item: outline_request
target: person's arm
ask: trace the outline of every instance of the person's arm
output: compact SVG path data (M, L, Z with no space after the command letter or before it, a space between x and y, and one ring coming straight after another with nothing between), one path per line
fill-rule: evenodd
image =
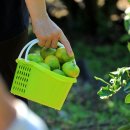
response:
M8 93L5 87L6 86L4 82L1 77L0 75L0 130L7 130L7 128L11 125L12 121L16 118L16 113L15 109L12 105L13 101L13 97Z
M16 111L15 110L9 102L7 98L8 97L3 97L1 94L0 99L0 130L7 130L7 128L11 125L12 121L16 118Z
M57 47L57 42L60 41L65 47L69 55L69 56L73 56L74 54L72 50L71 46L68 40L61 29L50 19L47 13L46 9L46 5L45 0L25 0L26 4L30 14L32 22L33 29L33 33L34 32L36 36L40 41L39 45L42 46L44 46L48 48L50 47L55 48Z
M27 107L25 103L19 100L14 97L6 90L6 86L3 80L0 75L0 130L48 130L47 126L44 121Z

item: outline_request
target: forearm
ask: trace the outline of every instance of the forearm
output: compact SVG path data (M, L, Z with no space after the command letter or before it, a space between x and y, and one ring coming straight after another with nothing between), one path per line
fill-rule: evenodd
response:
M34 22L38 19L42 19L47 16L48 16L47 13L46 8L46 4L45 0L25 0L27 7L31 17L32 21L34 21Z
M33 31L38 39L39 39L39 43L37 43L41 46L45 46L47 48L51 47L53 48L57 48L57 42L60 41L65 47L67 51L68 55L73 57L74 55L73 51L70 44L68 40L61 29L50 19L47 13L46 9L46 5L45 0L25 0L26 4L30 14L32 22L32 25Z
M16 116L16 112L12 105L14 101L14 97L10 95L10 93L6 90L6 86L5 83L2 78L0 74L0 130L4 130L7 129L15 118Z
M16 112L12 105L11 105L13 102L13 98L11 97L7 94L1 94L0 97L0 130L5 130L10 126L12 122L15 118L16 116Z

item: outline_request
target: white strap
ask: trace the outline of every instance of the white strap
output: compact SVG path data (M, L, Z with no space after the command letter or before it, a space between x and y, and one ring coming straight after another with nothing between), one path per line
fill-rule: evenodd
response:
M18 58L21 58L25 50L30 46L33 47L31 45L37 44L39 41L38 39L35 39L31 41L24 46L19 55ZM29 54L29 49L28 52ZM27 52L26 54L28 55ZM30 49L31 49L31 48L30 47ZM26 55L25 56L26 58Z
M32 40L30 45L29 45L25 54L25 61L27 61L27 57L29 53L29 52L33 45L37 44L39 41L38 39L33 39L35 40Z

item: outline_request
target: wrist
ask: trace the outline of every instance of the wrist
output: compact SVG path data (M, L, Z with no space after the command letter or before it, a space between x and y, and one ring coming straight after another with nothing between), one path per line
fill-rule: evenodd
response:
M37 23L41 21L45 21L45 20L49 19L49 17L47 13L48 12L42 14L35 16L37 17L31 17L32 24L33 23Z

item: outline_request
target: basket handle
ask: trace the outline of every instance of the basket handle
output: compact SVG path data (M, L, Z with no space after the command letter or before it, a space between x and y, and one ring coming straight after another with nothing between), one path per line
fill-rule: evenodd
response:
M27 61L27 56L29 52L29 51L34 44L36 44L40 41L37 39L35 39L31 41L26 44L21 51L18 57L19 58L21 58L23 54L26 49L28 50L28 53L26 50L25 57L26 59L25 60ZM31 47L30 48L30 46L31 46ZM30 49L27 49L28 48Z
M40 41L38 39L35 39L31 41L26 44L21 51L19 55L18 58L21 58L25 50L27 51L25 52L25 61L29 61L27 60L27 56L28 56L30 50L32 48L33 45L37 44ZM58 42L58 46L61 46L64 47L64 45L59 42ZM74 63L76 64L76 62L74 58ZM27 49L27 50L26 49Z
M27 61L27 57L30 50L32 48L33 45L37 44L40 41L38 39L35 39L29 42L24 46L19 55L18 58L21 58L25 50L26 50L26 53L25 53L25 59ZM58 42L58 46L61 46L64 47L64 45L59 42ZM27 49L27 50L26 49Z

